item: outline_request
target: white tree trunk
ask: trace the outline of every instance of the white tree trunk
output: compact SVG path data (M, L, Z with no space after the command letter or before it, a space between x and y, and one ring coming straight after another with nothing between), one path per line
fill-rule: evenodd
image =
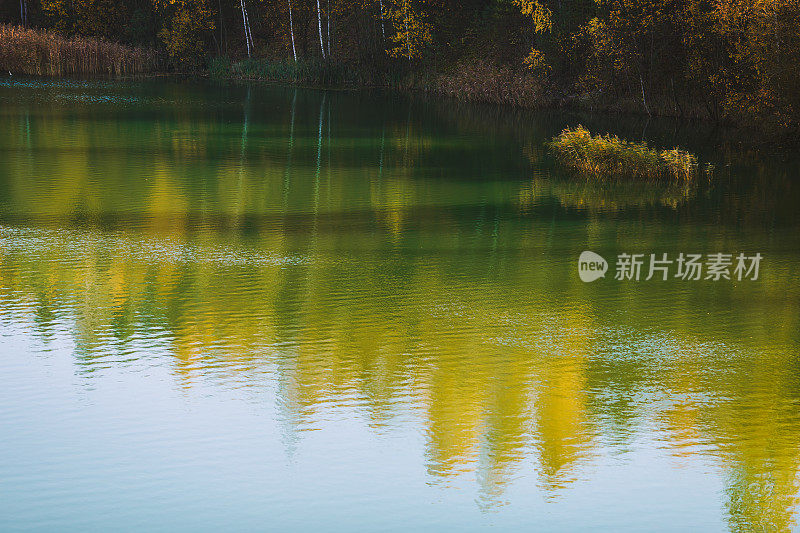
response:
M291 0L288 0L289 13L290 31L291 42L294 61L297 62L297 58L293 28L292 5Z
M385 41L385 31L384 14L384 10L382 0L379 0L380 13L381 25L381 30L382 40Z
M250 40L250 44L253 51L254 52L255 52L255 48L253 36L252 35L251 26L249 22L249 15L247 11L248 10L245 10L245 14L247 18L247 29L248 37Z
M320 1L317 0L316 4L317 4L318 28L320 45L322 57L324 60L326 56L324 45L322 31L321 14Z
M245 4L245 0L240 0L240 5L242 13L244 31L246 42L248 57L251 57L251 48L254 48L254 45L250 29L249 19L246 8Z
M330 4L330 0L327 0L326 10L327 12L327 53L330 58L331 52L331 45L330 22L331 17Z
M247 28L246 17L245 13L244 0L240 0L240 6L242 14L243 25L243 29L245 37L247 50L248 58L251 57L250 43L247 32Z
M250 42L250 46L253 52L255 52L255 48L254 41L252 35L251 26L249 22L249 15L245 7L245 14L247 22L247 36Z

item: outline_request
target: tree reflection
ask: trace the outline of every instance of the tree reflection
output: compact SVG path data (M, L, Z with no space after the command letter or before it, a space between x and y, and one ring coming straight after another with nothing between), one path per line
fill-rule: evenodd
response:
M752 214L746 227L731 222L748 209L736 195L619 185L603 188L548 175L544 163L535 178L471 180L475 144L458 145L448 133L439 136L406 108L378 123L357 127L346 118L359 110L332 95L292 91L269 103L281 110L268 117L257 111L264 102L247 96L243 119L233 124L190 112L139 123L73 119L69 111L8 115L14 127L4 128L0 166L4 226L0 230L0 307L6 320L31 315L39 338L53 338L65 322L75 341L76 365L87 379L107 366L163 353L180 386L190 388L200 380L238 387L273 382L286 449L291 454L305 429L321 426L331 409L353 409L376 431L417 418L424 430L427 475L440 483L472 476L480 487L480 504L488 509L503 503L505 491L518 475L533 467L547 493L558 498L603 451L626 453L645 434L682 461L714 459L725 476L727 510L731 529L790 529L797 506L800 428L797 362L798 292L792 262L798 233L775 231L794 222L781 195L758 195L759 201L779 206L767 215ZM769 235L777 244L762 283L741 286L652 284L646 293L628 284L585 285L574 276L573 257L588 244L614 250L670 251L677 245L750 250ZM458 181L436 173L444 162L465 174ZM747 187L762 187L766 169ZM797 193L793 185L783 184L783 195ZM696 223L676 227L676 216Z

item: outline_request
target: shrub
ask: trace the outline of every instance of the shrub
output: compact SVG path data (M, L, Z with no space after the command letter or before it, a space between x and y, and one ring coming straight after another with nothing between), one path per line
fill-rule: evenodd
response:
M685 182L689 182L695 179L698 173L697 159L693 154L677 148L660 151L650 148L645 142L637 143L623 140L616 136L606 135L593 135L581 125L573 129L567 128L551 141L550 146L561 163L588 175L598 177L612 177L619 176L654 179L668 177Z

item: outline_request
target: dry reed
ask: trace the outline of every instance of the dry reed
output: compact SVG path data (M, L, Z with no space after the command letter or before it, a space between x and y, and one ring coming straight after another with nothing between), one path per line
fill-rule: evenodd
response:
M425 88L453 97L472 101L508 104L516 106L537 107L547 103L544 97L544 91L539 80L529 74L517 72L506 66L499 66L488 62L476 60L469 63L458 64L447 74L439 75L430 87Z
M156 70L158 62L155 52L145 49L126 46L94 38L82 37L66 37L51 31L0 24L0 72L7 71L14 74L49 76L94 75L124 76Z
M611 135L593 135L581 125L573 129L567 128L551 141L550 146L561 163L593 177L614 177L655 178L670 177L682 182L691 182L698 176L697 157L686 151L677 149L659 151L651 148L644 142L638 143L627 141Z

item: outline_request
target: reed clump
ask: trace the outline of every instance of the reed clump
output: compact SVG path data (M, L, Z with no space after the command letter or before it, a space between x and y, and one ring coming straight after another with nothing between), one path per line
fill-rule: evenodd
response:
M0 24L0 72L8 71L14 74L49 76L96 75L122 76L154 71L158 65L158 58L156 52L150 50L126 46L94 38L76 36L66 37L51 31Z
M461 99L479 102L499 103L517 106L541 107L550 103L546 97L541 81L527 73L519 72L507 66L501 66L485 61L475 60L470 62L457 64L445 74L438 75L431 81L422 85L422 89Z
M699 174L697 158L693 154L677 148L659 151L650 147L644 142L638 143L624 140L612 135L593 135L581 125L573 129L566 128L551 141L550 146L561 163L579 171L584 174L595 177L627 177L653 179L670 178L683 182L693 182Z

